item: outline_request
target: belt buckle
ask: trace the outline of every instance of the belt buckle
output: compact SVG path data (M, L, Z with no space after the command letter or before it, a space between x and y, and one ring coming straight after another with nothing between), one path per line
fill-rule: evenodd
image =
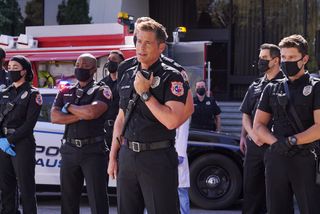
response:
M140 152L140 143L138 142L132 142L132 150L135 152Z
M77 139L74 139L76 147L81 148L82 147L82 143L81 140Z

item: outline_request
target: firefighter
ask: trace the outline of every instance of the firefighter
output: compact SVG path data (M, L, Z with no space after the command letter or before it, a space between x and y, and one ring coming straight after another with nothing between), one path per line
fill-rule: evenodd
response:
M244 188L243 214L253 214L266 213L265 169L264 160L264 155L268 146L267 144L263 145L257 138L252 126L256 110L259 100L264 88L270 81L274 81L283 78L282 72L280 72L280 51L279 47L273 44L261 44L258 65L259 72L264 75L263 76L254 81L249 87L240 108L242 115L242 128L240 144L240 149L245 156L244 163ZM271 128L272 124L268 124L268 128Z
M118 212L122 214L129 213L142 213L145 206L149 214L160 213L174 214L179 213L178 192L177 194L178 182L178 157L174 147L175 129L181 124L180 118L184 117L184 104L186 100L187 91L185 87L183 78L179 72L175 69L167 66L161 62L160 56L165 47L165 42L167 35L162 25L154 21L146 21L137 25L137 56L138 64L127 69L123 74L119 84L120 106L119 112L115 123L108 172L112 178L117 177ZM133 110L128 109L134 101L135 103ZM124 139L120 136L124 127ZM131 112L131 116L128 121L128 112ZM119 154L119 166L117 160Z
M0 47L0 89L2 89L8 86L8 83L7 72L4 67L5 60L6 56L6 53L4 49Z
M108 57L108 61L106 66L109 73L106 77L101 80L104 84L108 86L112 90L113 98L112 102L111 102L107 112L106 114L104 127L106 134L105 134L108 147L111 147L112 135L115 120L118 113L119 105L119 95L117 85L117 76L118 65L125 59L123 54L122 52L117 50L112 50L114 51L111 51Z
M279 44L281 56L281 68L288 78L278 81L269 83L265 88L262 94L255 117L253 127L257 134L258 138L264 143L270 145L265 154L265 167L267 202L267 209L269 214L289 213L294 213L293 204L293 196L294 194L301 213L315 214L319 213L320 207L320 186L316 184L316 159L318 159L316 152L317 147L314 142L320 138L320 88L319 79L312 78L305 70L305 66L309 59L307 41L300 35L292 35L282 39ZM273 126L270 132L267 126L272 120Z
M95 57L87 53L79 56L76 62L75 73L78 83L73 86L67 87L61 90L58 94L54 102L51 112L51 118L52 122L66 125L61 147L60 149L61 157L60 179L61 185L62 203L61 214L79 213L79 203L84 182L85 180L91 211L94 214L103 214L108 213L108 200L106 190L106 178L107 147L104 141L104 115L112 99L112 94L111 89L107 86L101 86L96 84L93 79L93 75L97 70L97 61Z
M17 181L20 189L22 203L23 213L29 214L33 214L37 213L35 190L35 152L36 146L33 134L33 130L38 118L42 104L42 98L38 90L32 87L29 82L33 80L33 74L30 61L26 58L22 56L15 56L9 60L8 69L8 73L9 81L14 83L1 92L0 97L0 117L1 131L0 146L1 150L0 155L0 182L2 193L2 214L9 213L15 213L17 209L16 196Z
M221 111L214 98L213 97L209 97L205 94L207 93L206 84L204 80L203 80L196 82L196 95L194 98L193 103L194 101L195 110L192 116L191 123L191 127L194 128L199 129L203 129L217 131L221 131L221 122L220 115Z

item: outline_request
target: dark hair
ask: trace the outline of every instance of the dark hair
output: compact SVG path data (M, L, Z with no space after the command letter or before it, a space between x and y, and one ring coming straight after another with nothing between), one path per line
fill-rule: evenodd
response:
M4 49L0 47L0 59L2 59L6 57L6 53Z
M270 51L270 54L271 58L275 58L276 57L280 58L280 49L277 45L273 44L265 43L260 46L260 50L266 50L266 49Z
M203 79L196 81L195 85L200 82L204 82L206 87L207 87L207 82Z
M29 82L33 80L33 73L31 63L27 58L21 55L15 55L17 56L13 56L10 60L11 61L15 61L19 63L23 68L24 69L25 69L27 73L25 79L28 83Z
M148 20L150 21L144 21L137 24L137 31L145 31L154 32L159 43L165 43L168 37L165 27L159 23L153 20Z
M112 54L117 54L120 58L122 62L123 60L124 62L125 58L123 54L120 50L114 50L110 51L109 55Z
M295 34L288 37L283 38L280 42L279 45L280 48L297 48L298 50L303 56L308 54L308 43L303 36Z

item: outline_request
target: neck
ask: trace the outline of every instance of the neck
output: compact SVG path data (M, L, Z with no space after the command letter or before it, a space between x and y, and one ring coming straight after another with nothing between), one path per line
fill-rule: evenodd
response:
M150 62L146 63L141 62L141 69L145 69L148 70L150 66L151 67L159 58L159 57Z
M295 76L290 76L288 77L291 82L292 82L298 79L305 74L305 71L303 67Z
M26 82L24 78L21 78L19 81L15 82L13 82L14 87L17 88L21 86L22 84Z
M117 80L117 72L113 73L110 73L110 76L113 81Z
M79 84L82 89L84 87L94 79L90 78L89 80L82 82L84 81L79 81Z
M202 103L203 99L204 101L205 95L201 96L198 94L196 94L200 102L201 101Z
M266 74L266 78L269 80L271 80L275 78L278 74L280 70L279 66L276 67L267 71Z

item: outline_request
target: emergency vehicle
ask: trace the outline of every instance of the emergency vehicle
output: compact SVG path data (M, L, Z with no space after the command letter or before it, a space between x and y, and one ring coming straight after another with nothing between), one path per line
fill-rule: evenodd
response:
M135 55L135 49L132 36L127 27L116 23L109 24L72 25L64 26L42 26L26 27L26 35L21 35L17 38L1 35L0 45L6 49L8 59L15 55L23 55L30 59L35 76L32 85L39 87L43 98L43 106L34 132L37 144L36 153L36 182L40 191L59 190L59 170L61 157L59 151L64 130L64 125L52 124L50 120L50 111L54 99L59 89L67 84L71 84L76 81L73 75L75 62L78 56L84 53L90 53L98 59L98 70L94 79L98 81L106 75L104 67L107 61L107 56L111 50L119 50L124 53L125 59ZM188 149L191 182L190 195L191 202L200 207L207 209L218 209L228 207L241 197L242 187L242 158L239 148L239 138L228 134L196 130L190 130ZM168 45L167 55L171 56L186 68L190 78L190 85L193 86L195 81L204 78L204 63L206 46L211 42L181 42L175 41ZM109 180L110 193L115 193L115 180ZM51 85L40 80L47 77L48 75L52 79Z

